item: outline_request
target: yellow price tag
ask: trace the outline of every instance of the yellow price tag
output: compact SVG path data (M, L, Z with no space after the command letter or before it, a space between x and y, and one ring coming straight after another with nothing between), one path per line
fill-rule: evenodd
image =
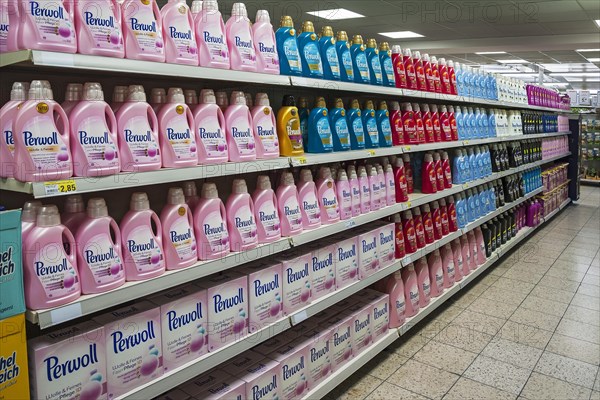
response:
M44 183L45 191L46 195L58 195L70 193L73 193L77 191L77 187L76 182L73 178L68 180L56 181L46 182Z
M467 141L466 139L463 143L464 145L468 145L469 143L468 139Z
M466 184L463 184L463 188L465 189L469 188L469 184L468 183L464 183Z
M367 154L370 156L375 156L376 152L373 150L367 150Z
M406 204L408 209L409 208L411 207L411 203L409 200Z
M306 157L296 157L292 159L292 164L295 165L303 165L307 164L307 160Z
M404 149L406 151L410 151L411 150L411 146L405 146Z

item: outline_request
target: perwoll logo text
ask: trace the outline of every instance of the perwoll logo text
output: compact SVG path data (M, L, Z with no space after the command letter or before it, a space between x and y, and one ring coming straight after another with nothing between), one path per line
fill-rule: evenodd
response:
M393 236L394 238L393 232L389 232L391 233L389 235L385 235L382 231L382 233L380 233L380 245L384 245L388 243L393 242Z
M355 322L355 333L357 333L361 331L362 329L367 328L370 324L370 313L364 321L359 321L361 320L357 319L353 322Z
M263 136L267 137L274 136L275 134L274 128L268 129L266 129L261 126L257 126L257 135L259 136Z
M314 49L308 46L307 46L305 50L305 55L307 62L318 63L320 62L320 58L319 54L316 50L316 48Z
M303 370L304 368L304 356L301 356L299 362L295 365L291 367L287 365L283 365L282 370L282 374L284 382L285 381L292 377L297 373Z
M255 297L259 297L272 291L279 288L279 274L276 274L273 280L265 283L262 283L259 278L254 281Z
M362 249L363 253L366 253L370 251L375 250L377 246L376 243L376 237L375 239L374 237L372 242L369 241L368 243L367 241L363 239L362 242Z
M126 142L131 143L138 143L151 142L152 140L151 131L148 131L144 134L135 134L129 129L125 129L124 132L126 140Z
M293 39L289 39L285 41L284 46L284 54L289 58L296 59L299 57L297 45L296 47L295 42Z
M271 46L266 46L264 43L260 42L258 43L259 47L259 51L262 53L270 53L274 54L276 50L275 49L275 45Z
M154 325L153 321L148 321L146 329L137 332L131 335L124 336L123 332L117 330L111 334L113 341L113 351L115 355L135 347L150 340L154 340L156 337L155 332Z
M192 40L192 32L193 31L189 30L186 32L179 32L176 27L170 26L169 31L171 38L176 39Z
M85 256L87 264L92 264L100 262L107 261L111 260L115 258L115 254L114 249L112 246L107 253L95 254L96 253L92 250L86 250L85 252Z
M249 138L252 136L250 128L249 128L246 130L238 130L238 128L234 127L231 128L232 132L232 136L235 138Z
M223 35L217 36L212 36L209 31L204 31L203 34L204 41L207 43L224 44L224 40Z
M329 124L324 124L322 125L317 125L317 133L320 135L329 135L331 132Z
M277 390L277 375L273 375L272 379L269 383L262 387L260 387L256 385L252 387L252 399L255 400L260 400L271 392Z
M345 252L343 248L338 248L338 261L343 261L352 257L356 257L356 245L353 244L350 250L346 251Z
M47 377L47 381L51 382L67 376L72 373L76 372L81 369L89 367L91 365L98 363L98 360L96 343L89 344L88 353L84 354L73 359L69 359L61 362L57 356L51 356L43 360L46 366ZM1 358L0 359L0 366L2 365Z
M202 139L218 139L222 137L221 130L219 129L213 132L209 132L204 128L199 128L198 131L199 137Z
M55 10L43 8L42 9L37 1L32 1L30 4L31 15L35 17L46 17L60 19L65 19L64 14L64 7L60 6Z
M317 208L319 207L317 202L315 201L314 203L310 203L306 201L303 202L303 207L305 211L311 211L319 209Z
M188 229L186 233L180 234L179 234L175 231L170 231L170 236L172 243L176 243L188 240L192 238L192 234L191 229Z
M337 205L337 200L335 197L331 199L329 199L325 197L322 198L323 202L323 206L328 207L333 207Z
M215 313L219 313L237 305L244 303L243 288L239 288L238 293L233 296L229 298L223 299L221 295L217 294L213 296L214 306Z
M1 25L0 23L0 32L4 32L8 33L9 31L9 24L2 23Z
M44 146L57 145L59 144L58 139L58 133L55 131L51 132L49 136L43 137L37 137L30 131L24 131L23 133L24 137L24 141L26 146Z
M223 222L218 226L212 228L210 224L205 224L203 225L204 231L205 236L223 233L225 232L225 226Z
M69 270L69 266L65 257L59 264L45 266L43 261L37 261L34 263L37 276L43 276L52 274L56 274L60 272L64 272Z
M235 224L236 228L239 228L250 227L254 225L254 220L252 216L250 216L248 220L243 220L239 217L236 217L235 220Z
M16 361L17 352L13 350L13 354L6 358L0 355L0 383L6 383L11 381L16 380L20 372L20 368Z
M154 21L149 24L147 24L139 23L137 18L130 18L131 28L134 31L153 32L157 32L156 27L156 22Z
M309 267L308 263L305 263L304 268L298 272L294 272L292 268L287 268L286 271L287 283L290 284L297 281L308 277L309 275Z
M293 217L300 214L300 210L299 206L292 208L291 208L288 206L284 206L284 212L287 218L288 217Z
M108 137L108 132L104 132L103 135L99 136L88 136L88 133L85 131L79 131L79 140L82 145L92 145L109 144L110 142L109 135Z
M129 240L127 241L129 253L136 253L151 250L155 248L155 244L153 239L152 237L148 243L138 244L133 240Z
M333 266L333 253L329 253L326 259L319 261L318 257L312 257L312 265L313 263L312 270L315 272L323 269L329 267Z
M195 309L191 311L178 316L176 311L168 311L167 314L168 319L169 331L173 331L203 318L202 311L202 306L201 302L197 302Z
M235 36L235 43L236 47L241 47L251 49L253 48L252 40L246 41L242 40L239 36Z
M114 17L112 16L108 17L110 18L106 18L94 17L94 16L93 12L88 11L84 12L85 17L86 25L91 26L95 26L108 27L115 28Z
M376 320L387 315L388 313L388 305L386 302L381 310L376 307L374 307L374 313L373 311L374 319Z
M4 132L5 136L5 140L8 146L14 146L14 142L13 133L11 130L7 130L5 131Z
M14 274L16 266L13 260L13 247L11 246L5 251L0 254L0 282L8 281L10 276Z
M167 128L167 134L168 140L172 141L173 140L187 140L191 139L190 129L187 129L183 132L176 132L171 128Z
M259 212L259 220L262 222L274 221L277 220L277 215L275 210L274 209L273 213L268 214L262 211Z
M324 346L321 349L311 348L310 351L311 362L315 362L322 357L329 353L329 341L326 341Z
M334 333L334 346L337 347L350 338L350 327L348 327L346 331L342 334L340 335L338 332Z

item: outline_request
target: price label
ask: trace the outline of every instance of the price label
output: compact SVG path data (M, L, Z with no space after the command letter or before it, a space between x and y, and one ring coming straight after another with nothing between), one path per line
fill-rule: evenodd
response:
M351 228L355 226L356 226L356 222L352 219L351 219L347 221L346 221L345 225L347 228Z
M298 166L307 164L307 160L306 157L293 157L291 160L293 166Z
M465 145L468 145L470 143L468 142L470 141L467 140L463 141L464 146Z
M412 204L411 205L411 201L407 201L409 202L406 202L406 207L407 209L411 208Z
M411 263L412 263L412 259L411 256L406 256L403 261L403 263L407 265Z
M292 315L291 319L292 325L296 325L304 321L308 318L307 312L306 310L302 310L296 314Z
M411 146L405 146L404 149L404 151L409 151L407 152L411 151Z
M46 195L60 195L64 194L73 193L77 191L77 186L75 180L69 179L70 180L54 181L44 183L45 191Z
M469 185L470 184L467 183L463 184L463 188L466 189L470 188L469 187Z
M375 150L367 150L367 155L370 156L375 156L376 154Z

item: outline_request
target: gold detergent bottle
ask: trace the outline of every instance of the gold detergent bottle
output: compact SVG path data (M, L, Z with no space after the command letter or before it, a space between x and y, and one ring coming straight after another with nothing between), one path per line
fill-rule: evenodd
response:
M282 106L279 110L277 116L277 131L281 156L298 156L304 154L304 148L302 134L300 127L300 120L294 97L291 95L287 95L283 97Z

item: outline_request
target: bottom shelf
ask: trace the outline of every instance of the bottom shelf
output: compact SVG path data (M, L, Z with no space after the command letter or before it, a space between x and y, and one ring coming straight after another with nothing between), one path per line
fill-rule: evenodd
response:
M385 337L340 369L334 373L308 393L304 399L315 399L322 398L328 393L394 342L398 338L406 333L451 297L468 285L508 252L567 206L572 201L568 198L555 210L543 219L537 227L528 227L521 229L511 241L497 250L488 258L486 262L454 285L437 298L432 299L429 305L422 309L418 314L413 317L408 319L400 328L391 330Z
M581 177L580 182L585 184L600 185L600 178L582 178Z

